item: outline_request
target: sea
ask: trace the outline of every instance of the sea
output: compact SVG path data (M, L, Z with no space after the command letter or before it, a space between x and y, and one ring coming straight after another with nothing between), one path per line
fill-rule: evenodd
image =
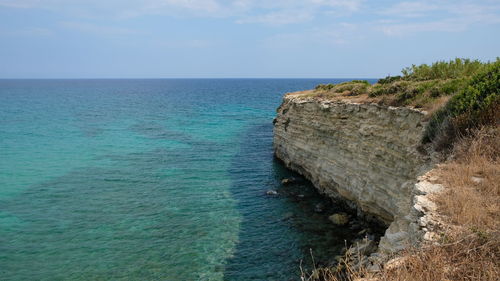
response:
M317 193L310 183L287 169L272 155L273 119L285 93L312 88L321 83L337 83L351 79L134 79L0 80L0 280L300 280L301 271L322 263L326 264L342 250L353 234L349 228L336 226L328 221L328 216L341 207ZM280 180L296 176L297 182L284 186ZM326 210L318 213L318 203Z

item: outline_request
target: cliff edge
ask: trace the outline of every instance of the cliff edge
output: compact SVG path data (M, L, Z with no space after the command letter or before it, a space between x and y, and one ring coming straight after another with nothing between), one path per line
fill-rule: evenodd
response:
M307 92L287 94L278 110L274 125L274 149L276 157L282 160L286 166L305 176L323 193L328 196L345 200L350 206L359 210L359 214L377 219L389 227L380 242L379 253L393 253L417 242L425 235L425 226L418 221L429 207L429 202L423 197L418 197L440 188L428 188L427 177L420 177L432 168L430 157L418 152L426 125L426 112L404 107L381 106L373 103L357 103L346 100L321 100L310 97Z

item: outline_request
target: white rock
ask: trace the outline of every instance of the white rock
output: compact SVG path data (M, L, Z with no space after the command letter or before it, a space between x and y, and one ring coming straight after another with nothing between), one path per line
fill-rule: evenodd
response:
M483 182L484 180L484 178L480 177L478 177L472 176L471 179L474 183L479 184Z

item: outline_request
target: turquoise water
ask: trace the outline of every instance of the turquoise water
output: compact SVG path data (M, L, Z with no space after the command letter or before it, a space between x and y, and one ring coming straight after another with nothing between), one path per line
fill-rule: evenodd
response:
M336 228L327 223L326 214L317 214L313 211L315 203L322 202L335 210L305 182L284 188L280 183L281 178L292 174L272 157L272 120L285 92L311 88L317 84L339 80L289 79L178 79L174 80L0 80L0 280L297 280L300 261L308 262L311 248L318 259L335 256L352 234L346 229ZM279 196L266 196L266 190L277 189Z

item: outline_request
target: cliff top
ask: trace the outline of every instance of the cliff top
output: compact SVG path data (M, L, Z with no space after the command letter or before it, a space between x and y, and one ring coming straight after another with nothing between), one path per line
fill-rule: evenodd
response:
M290 93L286 97L301 99L312 99L364 103L376 103L381 105L409 107L429 112L433 112L445 105L449 99L467 87L475 75L482 72L494 63L484 63L477 60L457 59L450 61L442 61L431 64L413 65L402 70L402 76L389 76L379 80L374 85L365 80L356 80L335 84L321 84L312 90ZM500 60L497 58L497 65Z

